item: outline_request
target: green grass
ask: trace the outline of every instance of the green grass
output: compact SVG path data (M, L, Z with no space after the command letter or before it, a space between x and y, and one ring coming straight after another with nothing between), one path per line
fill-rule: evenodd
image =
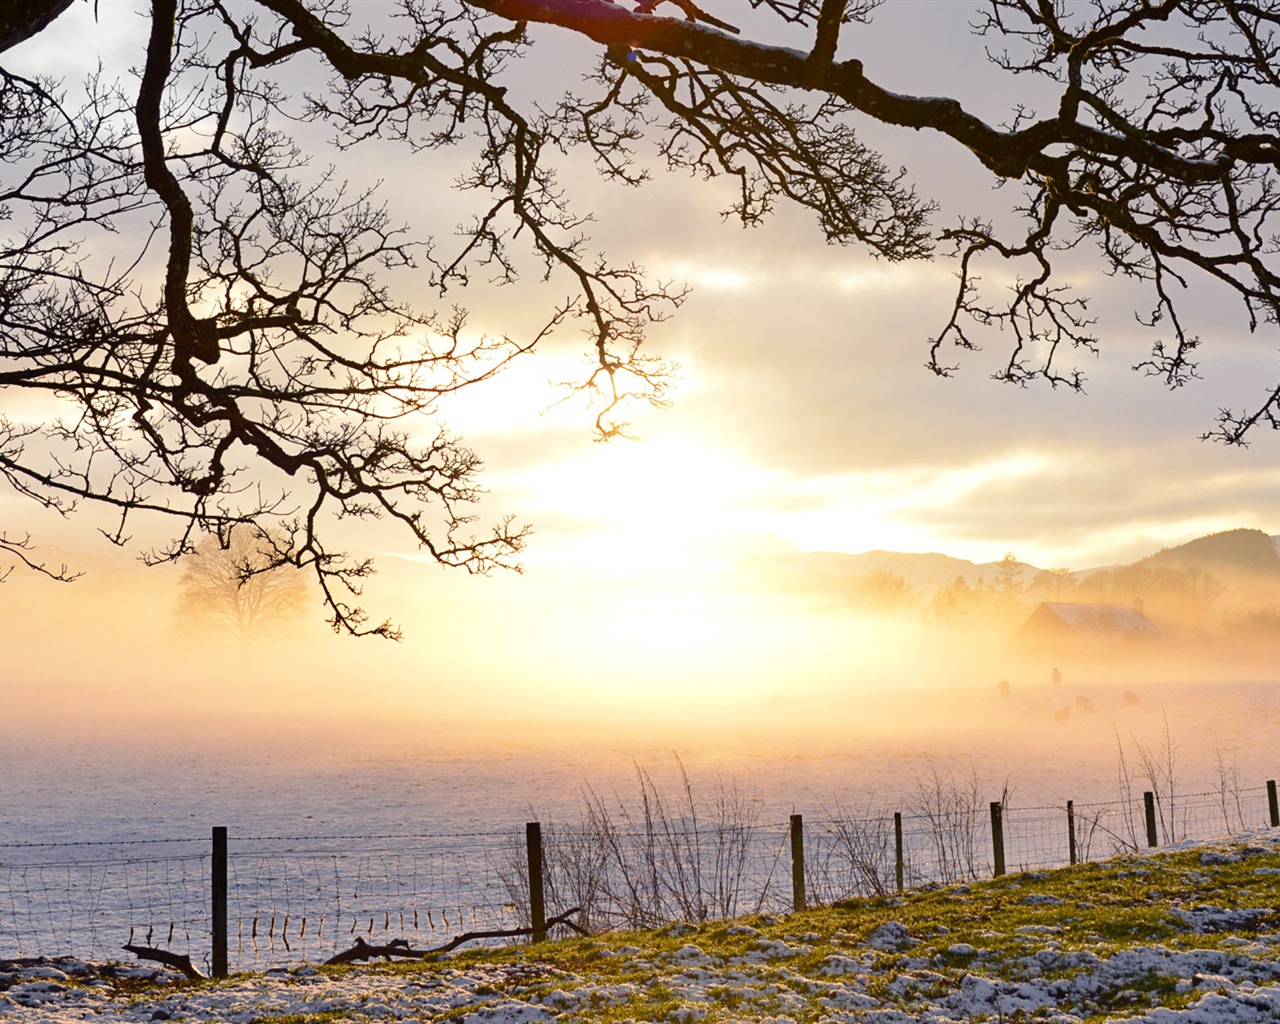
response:
M469 1017L481 1007L514 1000L541 1006L565 1022L685 1024L724 1024L780 1015L807 1024L874 1004L920 1014L975 984L996 986L1034 979L1040 991L1063 992L1063 1008L1091 1024L1160 1006L1177 1010L1205 995L1169 970L1147 967L1123 975L1123 984L1097 985L1089 975L1103 962L1140 947L1159 954L1149 961L1159 965L1200 949L1238 958L1243 948L1268 982L1280 976L1280 944L1259 944L1257 938L1280 933L1280 853L1271 848L1239 846L1203 856L1201 850L1146 854L884 898L852 900L783 917L753 916L734 921L581 937L504 949L474 948L443 959L320 969L335 981L357 975L446 983L462 974L481 974L465 1004L432 1011L435 1022ZM1230 931L1199 931L1181 914L1205 907L1252 911L1248 922ZM367 1019L354 1010L255 1017L256 1024L321 1024L332 1019ZM871 936L888 921L904 925L911 940L907 949L874 949ZM1049 1010L998 1012L994 999L989 1020L1032 1020ZM761 957L760 950L785 942L792 955Z
M1280 932L1280 874L1258 873L1257 868L1280 869L1280 860L1274 852L1246 851L1237 860L1223 864L1202 863L1200 850L1137 856L890 898L853 900L796 914L779 921L751 917L738 922L759 929L760 937L735 934L731 923L716 923L678 937L658 931L556 943L504 955L535 960L573 975L590 974L594 983L636 981L635 960L661 961L682 945L693 944L720 964L744 956L761 940L783 940L798 948L797 936L804 936L807 950L782 962L788 973L813 978L830 956L866 953L874 929L890 919L904 924L916 944L906 951L870 950L873 974L868 993L898 1005L904 1001L895 985L908 971L918 974L923 961L935 977L913 989L928 999L976 969L989 977L1016 981L1029 953L1049 949L1053 953L1039 970L1042 977L1068 979L1088 966L1072 965L1070 953L1089 953L1104 960L1137 945L1231 951L1246 932L1197 932L1176 911L1201 906L1256 910L1253 928ZM1128 981L1125 990L1100 997L1096 1017L1141 1006L1181 1007L1192 995L1176 992L1177 978L1154 971ZM706 1022L744 1010L744 997L729 985L709 988ZM634 1019L668 1020L672 1002L650 996L627 1008ZM639 946L642 954L610 958L602 950ZM820 981L809 994L821 998ZM474 951L467 956L483 960L486 954Z

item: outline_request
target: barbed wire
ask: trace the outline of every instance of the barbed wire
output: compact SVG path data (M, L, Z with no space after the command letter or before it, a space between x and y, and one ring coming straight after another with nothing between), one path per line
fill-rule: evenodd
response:
M15 849L57 847L150 845L198 842L208 842L208 836L193 836L185 838L117 840L91 840L0 843L0 849Z
M473 832L385 833L366 834L350 833L327 835L235 835L236 840L242 842L281 841L365 841L454 839L503 837L516 834L513 829ZM206 834L198 836L150 839L90 840L27 842L0 842L0 849L15 849L61 847L146 845L188 843L207 843L210 837Z

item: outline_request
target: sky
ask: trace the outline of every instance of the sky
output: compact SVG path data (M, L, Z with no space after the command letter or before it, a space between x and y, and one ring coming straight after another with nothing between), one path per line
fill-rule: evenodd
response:
M1280 490L1280 441L1260 433L1248 451L1200 441L1221 405L1238 408L1257 398L1278 350L1267 333L1249 337L1241 311L1194 280L1187 316L1204 337L1203 380L1175 394L1131 370L1151 341L1132 316L1142 298L1086 262L1072 279L1100 317L1101 356L1082 355L1086 394L999 384L988 379L1009 352L999 332L983 337L984 352L962 355L956 379L940 379L924 368L928 341L945 323L955 286L948 261L891 265L826 243L806 213L786 208L762 227L746 230L719 217L724 194L717 185L661 174L639 194L583 185L603 249L636 258L656 276L688 282L692 294L670 323L655 331L652 349L683 367L673 409L635 419L641 442L597 448L575 426L572 405L543 418L494 416L486 395L474 395L479 409L453 418L489 463L495 504L528 512L539 533L529 564L589 541L586 535L621 530L660 552L686 541L703 550L740 549L941 551L980 562L998 559L1007 549L1038 565L1078 568L1126 561L1215 530L1246 526L1278 533L1272 510ZM850 30L850 48L893 91L960 95L994 121L1009 110L1010 98L994 77L973 73L982 42L960 36L971 4L898 1L882 7L872 28ZM968 154L925 137L868 126L890 163L904 163L922 193L940 201L939 227L963 213L997 210L1004 197ZM932 24L921 48L899 46L906 32L916 41L925 18ZM544 372L533 365L520 368L522 397L538 400L523 382ZM983 278L997 289L1010 271L992 263Z
M592 242L619 262L638 261L656 278L686 282L692 291L680 310L651 333L650 351L681 366L669 410L634 410L631 439L599 444L591 436L592 412L551 383L582 372L580 341L564 338L440 409L443 419L485 460L483 518L513 514L533 528L522 575L477 580L429 566L389 530L342 534L355 550L377 556L384 574L369 587L372 610L401 620L410 639L390 652L348 641L329 658L345 675L274 682L274 707L349 709L352 676L368 671L388 680L388 698L463 718L507 706L517 718L538 704L550 721L570 707L623 716L656 704L697 719L748 689L758 710L798 687L820 695L856 676L867 686L904 669L892 642L841 611L742 586L735 569L753 558L813 552L941 552L980 563L1010 552L1035 566L1079 569L1124 562L1217 530L1248 526L1280 534L1280 438L1260 432L1249 449L1199 441L1221 406L1238 408L1256 399L1278 364L1275 337L1248 334L1242 311L1193 280L1188 318L1205 339L1200 382L1174 393L1130 370L1150 343L1132 316L1139 299L1085 261L1073 277L1100 316L1101 356L1082 356L1086 394L996 384L988 378L1008 354L1004 338L988 335L982 352L965 354L955 379L938 379L925 368L928 341L946 320L956 280L946 260L892 265L825 243L813 218L789 208L749 231L721 217L727 186L660 172L640 191L606 187L583 162L569 162L562 180L581 210L593 213ZM894 92L959 94L979 113L998 122L1012 101L965 27L972 5L956 0L889 0L872 26L851 29L842 49ZM116 577L150 610L130 625L81 630L61 647L68 661L58 692L90 701L95 687L65 681L126 636L136 649L165 632L167 569L139 578L112 562L92 532L102 521L85 511L68 527L0 493L3 522L94 570L72 597L41 597L30 634L46 642L68 615L101 615ZM866 136L942 207L936 225L1007 202L968 154L924 136L867 126ZM130 0L101 0L97 27L90 4L79 4L49 33L14 53L33 67L89 70L72 38L93 38L95 60L139 60L120 14ZM456 215L444 187L456 164L380 149L377 165L396 210L428 222ZM555 283L526 282L464 295L475 331L516 333L562 296ZM537 44L559 66L583 56L582 46L549 32ZM217 684L245 707L265 698L256 678ZM153 702L166 667L149 663L135 697ZM174 707L209 709L188 685L175 684ZM993 264L983 279L995 289L1006 272ZM178 662L193 679L208 669L193 660ZM861 660L870 645L884 655L873 669ZM46 584L10 581L5 594Z

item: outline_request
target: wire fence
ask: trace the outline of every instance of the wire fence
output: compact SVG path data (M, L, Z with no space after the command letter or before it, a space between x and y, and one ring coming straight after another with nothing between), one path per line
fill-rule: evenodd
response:
M371 941L403 937L415 945L433 944L464 931L510 927L517 919L501 879L514 833L233 837L227 862L228 955L237 970L282 963L324 960L359 936ZM188 953L209 967L211 849L209 838L120 843L0 844L0 957L69 956L85 959L119 959L125 942Z
M1275 786L1186 795L1146 794L1146 800L1021 808L978 801L976 791L951 783L903 813L829 813L802 821L768 822L743 802L645 802L643 811L609 815L602 806L588 807L579 821L543 825L539 862L548 915L578 907L577 924L592 931L790 911L808 905L982 878L1000 871L1040 870L1186 840L1203 840L1278 823ZM325 960L361 939L373 945L404 939L412 948L428 948L469 932L528 928L540 913L531 897L525 828L481 833L230 837L227 860L227 959L232 971ZM126 942L185 954L210 967L212 851L208 837L122 842L0 843L0 959L52 956L115 961Z

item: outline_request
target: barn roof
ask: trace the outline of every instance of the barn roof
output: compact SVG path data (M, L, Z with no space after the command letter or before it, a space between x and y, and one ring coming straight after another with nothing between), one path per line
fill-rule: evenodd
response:
M1159 636L1159 630L1140 612L1126 605L1057 602L1043 602L1023 624L1022 631L1033 632L1069 632L1082 639L1103 640L1154 638Z

